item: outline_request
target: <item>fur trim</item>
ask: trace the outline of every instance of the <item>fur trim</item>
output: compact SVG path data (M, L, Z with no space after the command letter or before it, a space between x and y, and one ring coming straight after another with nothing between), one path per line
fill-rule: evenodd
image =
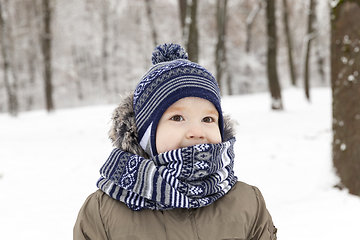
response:
M117 108L113 111L112 118L112 124L111 128L109 132L109 137L113 144L113 146L122 150L128 152L142 156L148 159L148 156L145 152L140 145L138 141L138 136L136 124L135 115L133 111L133 92L131 92L123 99ZM224 142L235 136L235 132L234 125L237 124L226 115L224 117Z
M235 127L237 124L237 122L236 121L231 119L229 115L225 115L223 116L224 122L224 141L227 141L236 135L236 131Z
M126 96L119 105L114 111L112 115L112 126L109 132L109 137L112 141L114 147L118 148L124 151L148 158L148 156L145 152L140 145L138 141L138 136L135 117L133 109L133 92L132 92Z

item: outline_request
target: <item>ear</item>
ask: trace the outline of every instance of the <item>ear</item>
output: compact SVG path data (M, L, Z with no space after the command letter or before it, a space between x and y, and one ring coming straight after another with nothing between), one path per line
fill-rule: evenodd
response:
M119 105L114 111L112 115L112 124L111 128L109 132L109 137L113 144L113 146L122 150L128 152L142 156L148 158L148 156L145 152L140 145L138 141L138 135L135 116L133 109L133 92L131 92L125 97L124 97Z

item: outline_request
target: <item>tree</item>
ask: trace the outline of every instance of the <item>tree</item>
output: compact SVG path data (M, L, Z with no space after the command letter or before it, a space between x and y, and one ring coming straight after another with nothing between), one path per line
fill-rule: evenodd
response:
M41 19L41 17L39 18L37 13L40 12L39 7L39 3L33 2L36 0L29 0L24 2L20 5L24 8L23 10L24 14L20 14L25 18L20 22L25 22L25 26L28 30L28 32L25 36L25 44L21 44L25 46L22 50L22 55L20 56L24 59L24 63L27 67L26 75L27 81L24 87L26 88L26 111L32 110L36 100L35 93L38 71L39 68L40 44L39 38L41 29L39 25L38 19Z
M152 37L154 48L158 45L157 40L157 34L154 21L153 15L152 11L151 0L145 0L146 6L146 10L149 23L150 29L151 29Z
M289 63L290 73L292 85L296 86L296 77L297 79L295 67L293 61L293 50L292 35L290 31L289 24L288 11L289 13L288 7L287 0L283 0L283 18L285 30L286 39L288 50L287 48Z
M45 93L46 101L46 108L49 113L54 110L53 94L52 77L52 54L51 56L52 48L52 34L51 27L52 11L51 0L42 0L43 27L42 38L42 49L44 68Z
M260 1L259 3L254 6L246 18L245 23L246 21L246 40L245 49L246 53L249 53L250 51L250 46L252 38L251 29L252 31L253 24L255 19L257 15L261 9L261 4L262 6L263 1Z
M198 62L199 49L198 44L198 37L197 14L197 0L179 0L179 4L180 18L182 29L184 46L186 46L186 52L187 50L189 60L194 62Z
M186 25L187 7L187 0L180 0L178 1L179 5L179 13L181 26L182 30L182 36L184 45L185 44L187 40L188 36L187 38L188 33L186 31Z
M3 65L4 83L8 99L8 110L11 116L17 116L18 112L18 108L17 87L17 82L15 77L11 78L10 73L11 67L9 54L8 52L10 48L9 45L9 36L6 23L4 19L2 2L0 0L0 35L1 53L3 60Z
M333 163L341 180L342 185L348 188L350 193L360 196L360 113L360 78L359 74L360 70L360 31L358 23L360 22L360 0L343 0L332 6L331 27L331 76L333 100Z
M110 9L109 2L108 0L104 0L98 3L101 4L101 10L102 30L102 57L101 61L102 67L102 79L104 86L104 90L107 91L109 86L108 81L108 71L109 55L108 51L109 39L109 24L108 20Z
M282 102L280 85L278 80L277 67L277 43L276 30L275 7L275 0L267 0L266 13L267 11L267 35L268 39L267 40L267 74L269 85L272 101L271 107L275 110L282 110L283 108Z
M309 61L311 49L311 42L313 38L314 40L315 34L313 26L313 25L315 17L315 0L310 0L310 4L308 14L308 26L306 40L305 57L304 74L304 78L305 94L307 99L310 100L310 96L309 89L310 88L309 81Z
M218 0L217 3L217 13L216 17L217 21L217 41L215 55L216 76L219 86L220 89L223 93L222 88L223 76L226 70L226 50L225 46L226 34L226 8L227 0ZM230 85L229 87L229 91L231 89Z
M317 14L314 14L313 22L315 27L314 32L315 35L316 33L315 44L315 51L316 63L319 75L320 75L321 82L324 83L326 82L324 66L325 61L324 56L324 51L323 47L324 45L323 43L319 32L321 31L321 26L320 28Z

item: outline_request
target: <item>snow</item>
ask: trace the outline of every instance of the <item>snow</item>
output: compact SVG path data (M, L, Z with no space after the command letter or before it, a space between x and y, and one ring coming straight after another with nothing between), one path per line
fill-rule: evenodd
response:
M333 8L337 7L338 3L339 5L340 0L332 0L330 3L331 8Z
M360 198L333 187L339 181L332 168L331 151L332 134L331 129L331 89L321 88L311 90L311 104L306 101L302 89L291 88L283 91L284 111L274 111L270 110L271 100L268 93L261 93L238 96L228 96L223 99L223 110L239 123L237 134L235 172L240 180L256 186L261 190L278 231L278 239L296 240L311 239L318 240L357 239L360 213ZM78 212L87 196L94 191L99 169L108 156L112 148L107 136L110 125L110 117L115 105L105 105L71 109L63 109L51 114L40 111L23 113L16 119L0 113L0 239L72 239L72 230Z

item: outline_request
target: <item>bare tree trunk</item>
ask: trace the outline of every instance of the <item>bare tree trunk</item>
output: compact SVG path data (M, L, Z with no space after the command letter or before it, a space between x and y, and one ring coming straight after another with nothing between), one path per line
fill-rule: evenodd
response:
M316 39L316 50L317 66L320 77L322 82L325 83L326 81L325 77L324 62L325 62L324 55L323 55L321 46L322 44L322 43L318 41L321 39L317 38Z
M154 48L158 45L157 40L157 35L155 26L154 21L152 10L151 4L151 0L145 0L146 5L147 15L152 35L152 37Z
M33 26L36 19L36 8L37 10L36 4L32 1L26 1L26 16L27 26L31 33L27 40L27 44L25 62L27 66L28 72L28 78L26 90L26 110L28 111L32 110L33 106L35 102L34 95L35 97L35 88L36 74L38 63L38 54L36 46L39 43L35 40L35 36L40 36L39 29Z
M186 18L188 14L187 13L188 11L187 0L180 0L178 1L179 5L179 11L180 19L182 34L182 41L184 46L187 46L188 38L188 25L186 22Z
M318 35L319 28L318 23L317 16L315 13L313 21L315 26L314 32L315 30L316 32L316 36L317 36L315 40L315 51L317 67L320 77L322 82L325 83L326 79L325 79L324 60L324 56L322 46L323 45Z
M180 20L182 31L182 36L184 39L184 29L186 25L187 8L187 0L180 0L178 1L179 5L179 12Z
M311 42L314 37L314 30L313 25L315 13L315 0L310 0L310 3L308 15L308 25L306 49L305 63L304 82L305 90L305 94L307 99L310 100L310 95L309 91L310 87L309 80L309 61L311 49Z
M331 76L333 100L333 163L341 180L342 185L349 189L350 194L360 195L360 112L360 50L359 52L360 44L359 40L360 38L359 24L360 20L360 0L353 1L345 0L340 2L332 8L331 21Z
M233 86L232 84L233 80L232 75L228 70L227 73L227 81L228 95L234 95Z
M216 77L220 88L220 90L223 94L223 78L224 72L226 69L226 51L225 47L226 33L226 10L227 0L218 0L217 3L217 16L216 14L217 22L217 42L215 54Z
M120 1L115 1L115 5L111 11L112 21L112 42L111 59L112 57L111 64L111 72L112 77L115 81L116 82L112 81L112 86L111 88L113 89L111 97L112 97L111 102L117 101L118 97L118 93L122 91L120 89L121 87L118 83L119 76L120 70L119 66L121 65L121 62L119 54L121 50L120 51L121 47L122 44L120 39L122 31L121 30L121 25L118 23L122 21L120 20L119 19L119 15L116 10L120 7L119 6ZM84 54L85 59L86 58L86 54Z
M245 49L246 53L248 53L250 52L250 48L252 37L251 31L252 29L253 23L257 15L260 11L261 10L262 0L260 3L256 4L254 8L253 8L249 14L246 19L246 45Z
M35 81L36 73L36 66L35 61L36 57L33 51L30 49L28 52L28 60L27 58L29 73L29 84L27 98L27 104L26 109L29 111L33 108L34 100L33 94ZM34 44L32 40L30 40L30 46L33 46Z
M197 0L179 0L179 9L180 21L182 29L182 40L188 54L188 59L194 62L198 62L198 39L197 16Z
M11 68L10 63L8 51L9 47L6 31L6 25L4 20L2 3L0 1L0 43L2 48L1 49L1 54L3 58L3 65L4 83L8 98L8 108L9 114L13 116L17 116L18 112L18 101L16 93L17 89L16 82L14 78L11 84L11 80L9 76L10 68Z
M44 65L44 75L45 87L46 105L47 111L50 112L54 110L53 94L52 77L52 58L51 54L52 46L52 38L51 23L52 11L51 4L50 0L42 0L43 19L43 23L42 46L42 50Z
M83 79L87 79L86 74L87 71L86 66L86 58L84 53L81 48L78 48L74 46L72 48L72 56L74 67L75 76L74 77L76 88L77 96L79 100L83 100L84 99L83 88L81 80Z
M290 72L292 85L296 86L296 77L297 79L295 67L293 61L292 50L293 52L292 36L290 32L288 14L288 9L287 0L283 0L283 19L285 26L285 30L286 38L288 49L288 55Z
M199 52L198 47L198 36L197 17L197 0L189 0L190 16L191 21L189 25L189 33L187 45L187 51L189 60L194 62L198 62L198 56Z
M109 33L108 15L109 11L109 5L108 7L109 2L107 0L103 0L101 3L102 7L102 14L101 12L102 22L103 31L102 42L102 78L104 86L105 91L108 90L108 58L109 56L108 51Z
M272 109L278 110L282 110L283 108L282 102L280 85L278 80L277 67L277 45L276 30L275 7L275 0L267 0L267 31L268 39L267 62L267 72L269 84L270 91L272 99Z

